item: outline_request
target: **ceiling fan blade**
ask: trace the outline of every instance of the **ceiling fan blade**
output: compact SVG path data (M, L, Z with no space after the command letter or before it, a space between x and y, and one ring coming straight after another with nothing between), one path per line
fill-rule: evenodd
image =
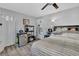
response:
M53 3L53 5L57 10L59 8L57 4L55 3Z
M49 4L48 2L41 10L44 10Z

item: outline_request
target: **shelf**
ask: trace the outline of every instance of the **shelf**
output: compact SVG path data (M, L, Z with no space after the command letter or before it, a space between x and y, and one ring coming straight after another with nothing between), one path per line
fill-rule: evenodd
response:
M25 25L25 27L33 27L35 26L29 25Z
M27 31L30 32L35 32L33 31Z
M34 26L32 25L25 25L25 30L28 29L26 32L28 33L29 31L33 36L34 34Z

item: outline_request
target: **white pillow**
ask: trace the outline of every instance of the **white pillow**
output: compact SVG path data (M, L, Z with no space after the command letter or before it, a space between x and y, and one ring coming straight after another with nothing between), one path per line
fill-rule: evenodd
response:
M62 31L67 31L67 28L62 28Z
M57 32L62 32L62 29L61 28L57 28L56 31Z
M56 35L52 34L49 36L52 37Z

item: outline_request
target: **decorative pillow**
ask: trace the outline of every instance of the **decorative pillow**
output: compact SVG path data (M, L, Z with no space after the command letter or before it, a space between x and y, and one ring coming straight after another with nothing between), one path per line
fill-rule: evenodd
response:
M62 32L62 29L61 28L57 28L56 31L57 32Z
M62 28L62 31L67 31L67 28Z

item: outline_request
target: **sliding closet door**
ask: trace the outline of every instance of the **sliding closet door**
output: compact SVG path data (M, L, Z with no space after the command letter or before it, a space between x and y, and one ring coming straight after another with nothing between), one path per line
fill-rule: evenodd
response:
M7 19L6 23L7 21L7 27L6 25L7 29L7 35L8 33L7 38L8 36L7 42L7 46L9 46L15 44L15 34L16 36L15 31L15 21L13 17L11 16L6 16L6 21Z
M5 47L6 39L7 39L6 34L6 24L5 19L0 16L0 48L3 47Z
M16 38L15 29L15 21L14 17L10 16L9 15L9 19L8 23L9 21L8 25L8 29L9 39L10 45L16 44L15 43L15 38L16 40L15 36Z
M16 35L15 32L15 21L13 17L11 16L5 16L7 15L3 16L5 15L0 15L0 46L4 46L2 47L9 46L15 44Z

